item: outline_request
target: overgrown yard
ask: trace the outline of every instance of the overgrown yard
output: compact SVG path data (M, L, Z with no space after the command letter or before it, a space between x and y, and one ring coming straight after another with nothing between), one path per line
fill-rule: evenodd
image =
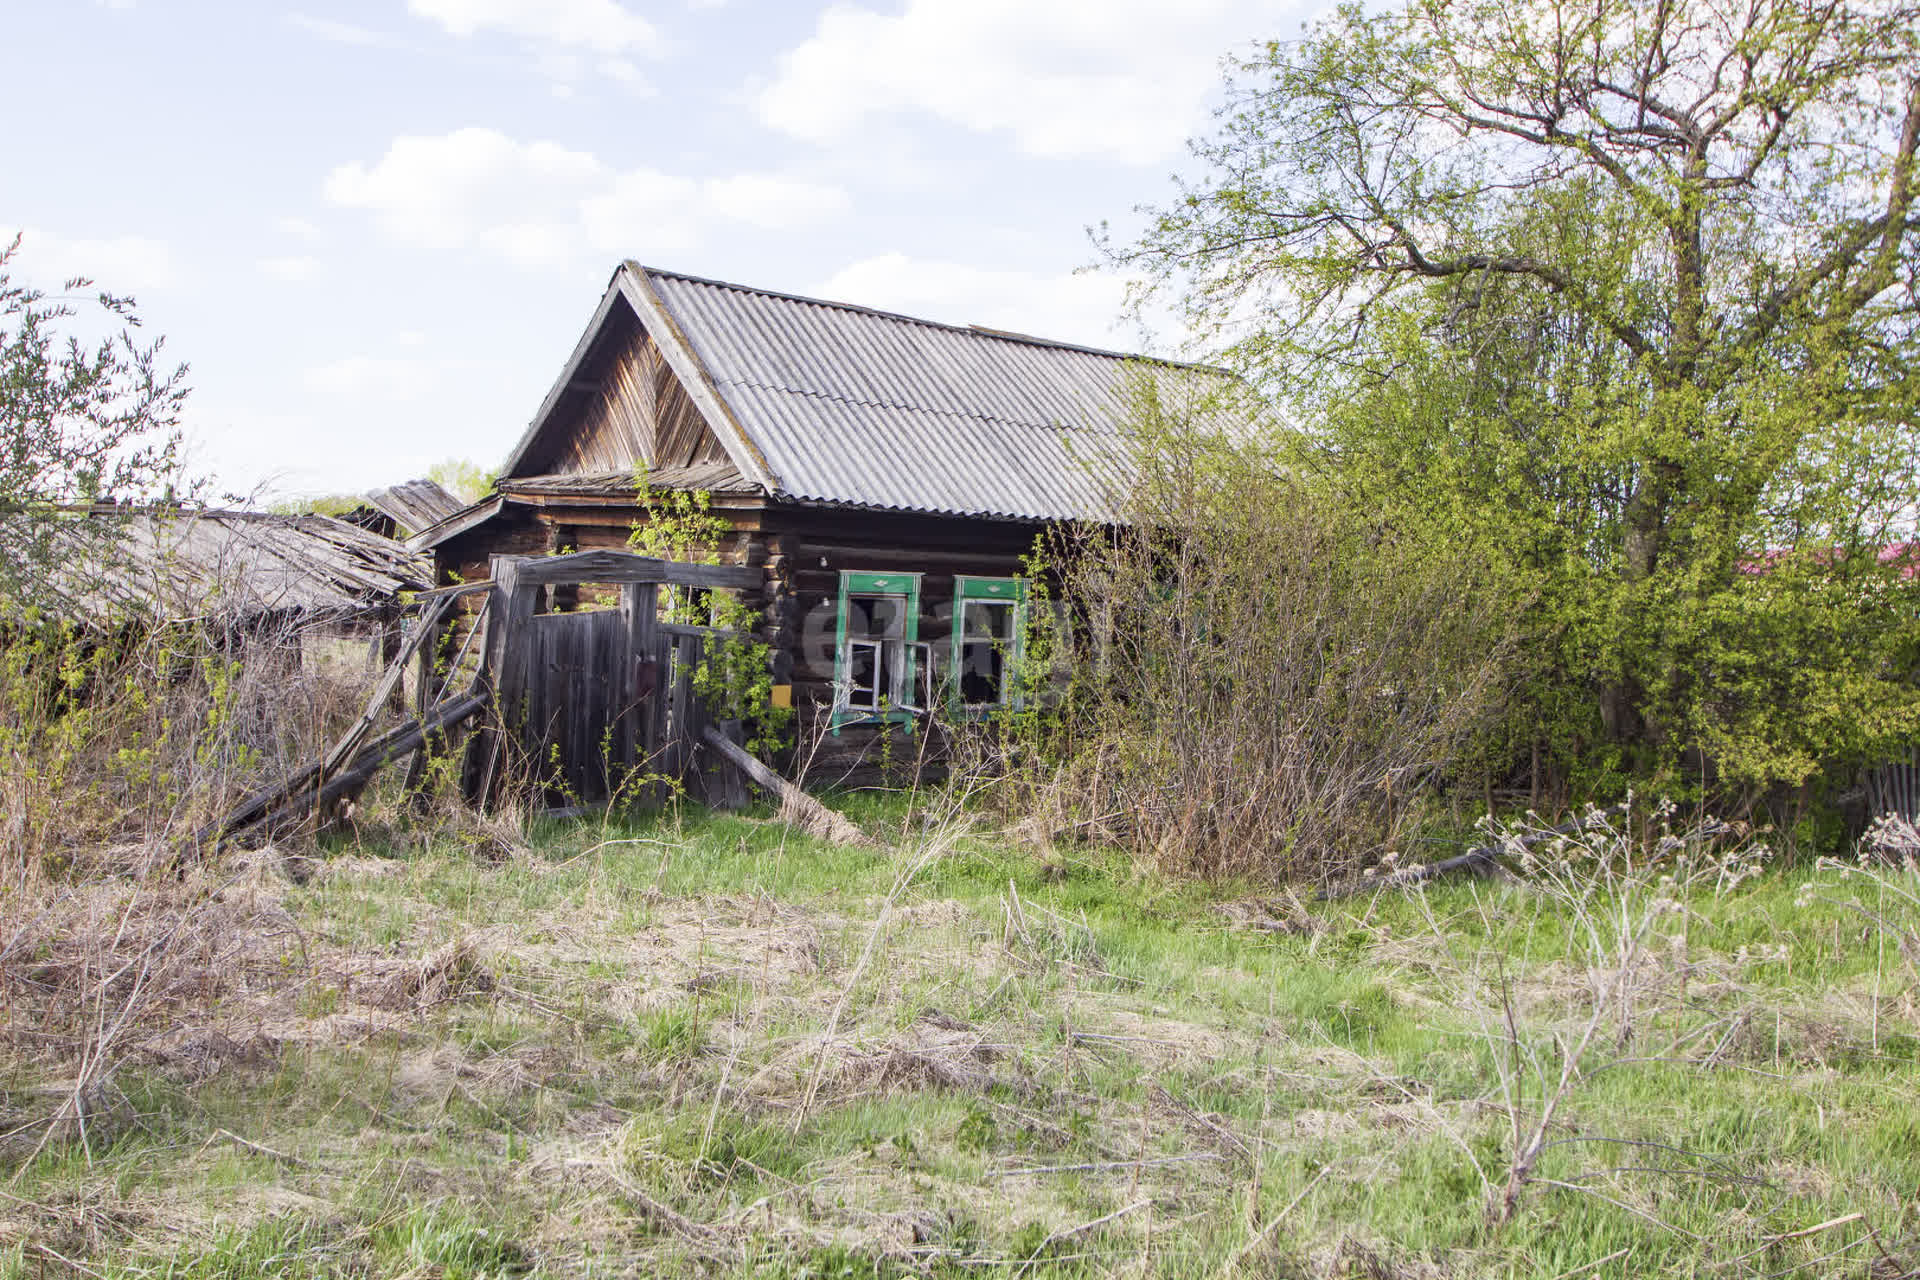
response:
M146 894L129 914L126 887L103 882L5 916L6 1052L0 1126L0 1276L645 1275L798 1276L1239 1274L1324 1276L1905 1275L1920 1267L1920 1077L1914 872L1810 867L1722 879L1682 864L1580 897L1545 867L1533 883L1474 882L1321 903L1163 885L1085 853L1017 854L985 827L883 804L856 815L897 837L889 853L824 846L756 817L692 817L397 850L367 844L316 859L262 852ZM43 1125L84 1065L73 1053L131 1005L127 1060L86 1099L87 1124ZM54 1016L78 972L132 963L113 1000Z

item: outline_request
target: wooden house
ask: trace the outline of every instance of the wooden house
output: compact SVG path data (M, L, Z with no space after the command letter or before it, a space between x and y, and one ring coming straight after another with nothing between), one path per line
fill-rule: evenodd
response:
M1129 469L1128 419L1142 377L1230 384L1230 375L977 327L961 327L626 264L620 266L564 368L501 470L496 493L425 530L412 545L432 548L442 583L486 578L491 556L624 547L644 511L636 495L639 468L653 488L702 491L728 527L723 558L762 570L764 587L747 592L775 649L775 700L788 696L846 755L936 705L957 716L978 715L1005 701L1027 595L1020 568L1041 530L1060 521L1107 521Z

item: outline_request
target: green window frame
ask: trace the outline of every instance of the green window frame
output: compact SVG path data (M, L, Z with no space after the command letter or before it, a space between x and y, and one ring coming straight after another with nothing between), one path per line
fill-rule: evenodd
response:
M948 688L949 705L955 715L979 717L1020 705L1015 682L1023 651L1029 583L1022 578L955 575ZM987 680L995 686L996 696L991 700L969 701L970 680ZM993 626L983 606L1008 605L1004 627Z
M921 709L913 704L922 647L919 643L919 617L922 573L841 571L836 612L834 697L831 724L834 729L851 724L911 722ZM876 635L872 602L890 602L898 623L887 622Z

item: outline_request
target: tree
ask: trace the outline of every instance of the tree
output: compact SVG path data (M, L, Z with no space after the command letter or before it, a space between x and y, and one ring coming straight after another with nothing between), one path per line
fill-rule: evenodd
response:
M1897 0L1527 0L1418 0L1392 13L1346 7L1294 44L1273 43L1238 65L1219 131L1196 148L1206 168L1132 245L1109 250L1179 297L1197 326L1278 391L1304 428L1301 464L1387 520L1449 526L1502 566L1528 611L1537 676L1527 722L1557 727L1549 753L1717 775L1753 787L1804 780L1827 755L1872 753L1918 732L1909 583L1879 552L1910 526L1920 482L1920 207L1920 7Z
M448 458L429 467L427 478L437 483L465 502L477 502L489 496L493 491L498 472L486 469L470 459L456 459Z
M74 536L89 537L103 522L89 522L86 532L64 527L61 509L81 504L172 499L181 477L179 419L187 393L185 365L168 368L161 363L162 340L136 341L140 321L132 298L100 291L86 296L93 282L81 277L66 280L56 295L15 279L12 263L22 241L18 235L0 254L0 601L32 604L51 557L71 555ZM74 324L104 329L107 335L88 341L62 330Z

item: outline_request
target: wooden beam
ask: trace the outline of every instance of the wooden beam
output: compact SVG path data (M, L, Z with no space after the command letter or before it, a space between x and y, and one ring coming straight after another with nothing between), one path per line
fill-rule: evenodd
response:
M756 759L741 746L728 739L716 726L707 725L702 736L706 743L761 787L779 798L781 819L808 833L836 843L864 847L874 847L874 841L854 823L824 805Z
M980 576L1011 576L1018 573L1021 562L1031 548L1009 546L1005 551L983 550L937 550L897 544L891 547L815 541L799 541L794 558L800 569L819 568L819 560L825 557L830 563L822 571L866 567L885 568L898 564L912 568L995 568L1001 571Z
M585 583L616 585L651 582L707 588L748 588L761 585L765 573L760 569L741 566L692 564L649 557L608 549L597 549L552 556L496 557L496 561L512 561L517 572L517 582L524 586Z
M682 623L658 623L660 633L678 638L690 637L703 640L712 639L735 639L741 634L732 629Z
M288 803L276 809L268 820L270 829L279 827L315 807L324 807L358 793L388 762L420 749L434 732L442 732L464 722L485 707L489 701L484 695L469 692L443 702L424 718L408 721L364 749L336 775L328 779L316 790L295 794Z
M478 581L436 588L413 593L413 600L417 603L423 603L444 597L452 598L489 590L492 584L487 581Z
M383 705L399 686L408 662L437 628L453 601L452 596L440 596L423 612L419 624L390 660L385 672L370 696L362 716L323 758L322 771L331 775L357 748L378 717Z

